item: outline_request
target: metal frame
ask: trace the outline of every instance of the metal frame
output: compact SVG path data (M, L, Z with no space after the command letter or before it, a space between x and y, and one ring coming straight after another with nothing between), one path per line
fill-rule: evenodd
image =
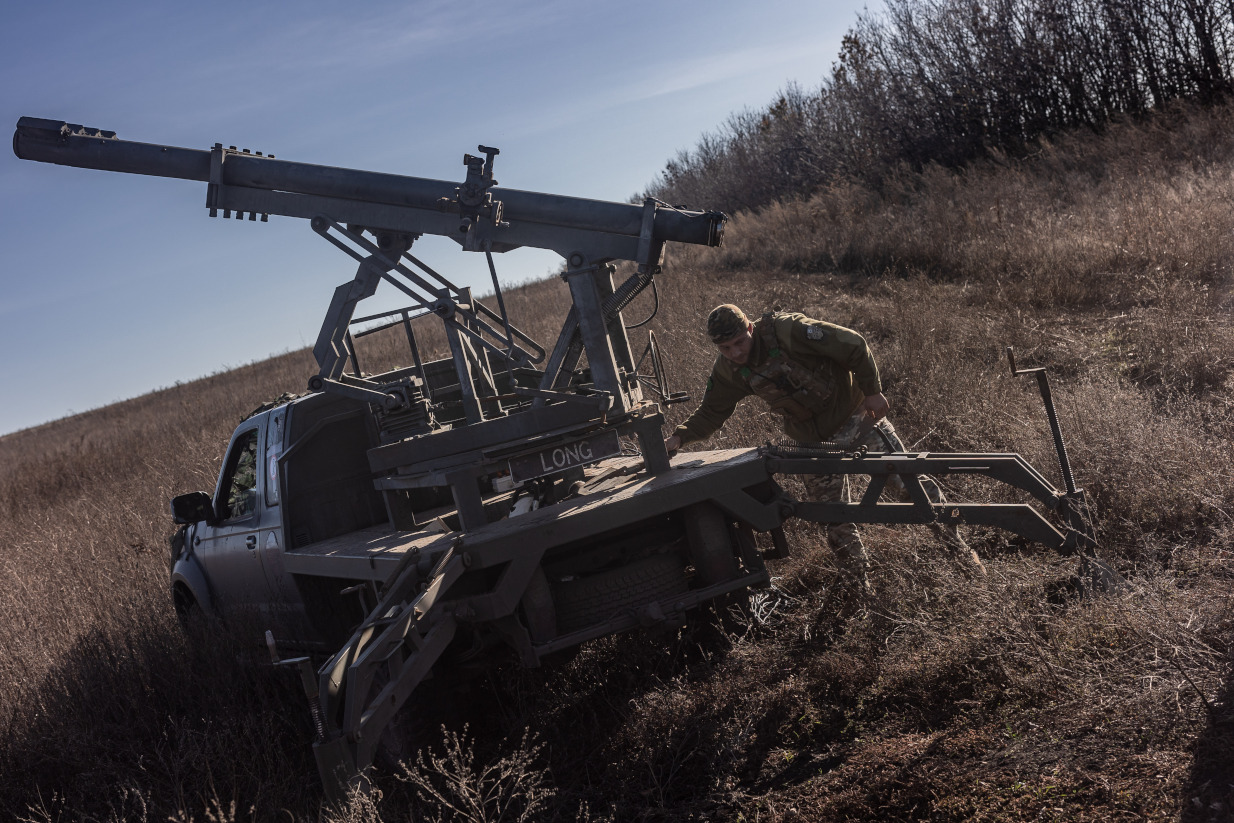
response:
M339 652L318 671L326 725L324 735L314 748L324 777L344 775L346 785L359 785L372 757L376 731L398 710L446 647L432 639L453 633L460 624L499 624L525 664L534 666L545 655L597 637L652 623L678 622L685 611L715 597L768 583L767 571L756 551L742 552L739 573L722 582L657 601L544 643L533 644L516 615L519 602L544 554L554 546L587 539L619 524L705 502L718 507L736 528L776 534L792 517L819 523L993 525L1067 554L1080 553L1088 564L1095 561L1096 540L1082 490L1061 492L1016 454L865 453L768 446L755 450L690 453L691 462L667 476L650 476L626 492L600 493L596 500L559 507L440 539L439 546L449 546L429 575L419 571L413 554L385 580L383 601ZM982 476L1023 491L1061 518L1058 528L1033 506L1021 503L965 504L930 502L920 481L924 475ZM781 490L774 479L783 474L868 475L872 480L859 502L825 503L792 499ZM892 475L903 478L912 500L908 503L888 502L879 496ZM494 582L466 595L449 596L449 586L466 575ZM384 689L374 694L370 686L383 666L387 673ZM772 494L761 498L750 490L771 488Z

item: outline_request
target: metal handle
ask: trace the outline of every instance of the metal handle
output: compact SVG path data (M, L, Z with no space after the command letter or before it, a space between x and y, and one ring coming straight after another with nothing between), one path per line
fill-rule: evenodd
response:
M1068 495L1076 494L1076 488L1055 408L1052 399L1045 367L1039 367L1028 369L1017 369L1012 347L1008 346L1006 350L1013 377L1028 374L1035 374L1046 411L1054 442L1061 472Z
M251 534L246 537L246 547L251 550L255 550L257 546L257 535Z

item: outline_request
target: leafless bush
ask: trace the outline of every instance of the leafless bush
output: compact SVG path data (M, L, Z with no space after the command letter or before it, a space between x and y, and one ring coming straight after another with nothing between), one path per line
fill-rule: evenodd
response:
M467 821L471 823L497 823L501 821L526 821L536 819L556 793L549 777L537 762L544 747L528 729L515 749L495 762L481 765L477 763L474 740L468 740L468 730L465 725L461 733L442 728L443 753L419 751L414 765L405 765L402 778L413 786L434 821Z
M1223 99L1234 86L1234 11L1227 4L1179 0L889 0L881 12L865 12L848 32L830 76L812 93L790 84L765 110L738 112L694 148L670 160L649 191L661 199L735 211L756 209L781 200L808 197L851 178L883 185L902 164L918 172L935 163L952 169L989 154L1023 156L1045 137L1081 128L1101 129L1119 116L1140 115L1184 99L1206 104Z

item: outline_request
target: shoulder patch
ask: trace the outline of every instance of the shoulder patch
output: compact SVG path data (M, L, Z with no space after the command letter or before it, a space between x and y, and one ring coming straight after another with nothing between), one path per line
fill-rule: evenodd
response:
M806 335L808 339L815 340L823 340L826 336L826 330L820 326L812 325L808 325L806 331Z
M711 391L714 385L714 378L708 378L705 391Z

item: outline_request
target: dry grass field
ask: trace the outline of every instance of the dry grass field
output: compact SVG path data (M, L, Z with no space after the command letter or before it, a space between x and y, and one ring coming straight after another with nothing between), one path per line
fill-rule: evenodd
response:
M1068 585L1075 563L986 529L969 535L991 571L986 581L967 581L925 530L866 527L878 599L868 615L841 624L824 604L835 565L818 528L796 528L794 556L771 564L775 583L742 618L665 637L634 634L593 642L567 665L540 672L501 667L451 696L428 695L417 717L424 743L420 761L377 780L378 793L342 809L323 806L311 755L308 716L293 676L254 665L239 639L191 649L177 626L166 584L167 499L180 492L211 488L231 429L246 411L284 391L301 391L313 364L301 351L0 438L0 724L0 815L27 821L728 820L1234 820L1234 109L1172 112L1043 145L1029 158L899 176L880 191L844 186L734 217L725 249L671 252L654 329L669 354L673 385L699 396L713 354L699 326L712 304L733 300L753 314L780 305L860 329L870 339L884 375L893 418L909 446L932 451L1020 451L1050 478L1058 473L1035 385L1010 377L1002 348L1011 344L1026 365L1047 364L1079 484L1093 494L1103 554L1128 577L1126 591L1081 599ZM561 283L547 279L508 295L514 320L545 342L555 335L566 299ZM749 400L709 447L751 446L779 436L767 412ZM990 500L994 489L956 481L946 487L953 499ZM644 296L626 314L640 320L651 307ZM374 351L366 368L392 355Z

